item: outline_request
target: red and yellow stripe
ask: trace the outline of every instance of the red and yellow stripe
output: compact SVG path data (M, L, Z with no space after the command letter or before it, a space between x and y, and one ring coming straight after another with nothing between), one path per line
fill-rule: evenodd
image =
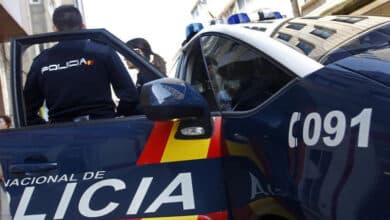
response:
M137 162L137 165L143 165L194 160L221 157L225 155L238 156L246 157L255 162L257 166L263 174L267 175L268 171L266 165L256 153L251 145L238 143L224 140L221 134L222 129L221 127L222 121L220 117L214 118L213 133L211 138L183 140L184 139L176 139L175 135L179 126L180 121L168 122L155 122L154 127L142 153ZM278 216L295 219L293 215L286 209L280 203L277 199L271 198L264 198L249 203L247 206L233 210L233 216L238 219L250 219L267 214L274 214ZM128 220L218 220L224 220L228 219L227 211L223 211L214 213L202 215L177 216L173 217L159 217L149 218L127 219Z
M156 122L149 138L142 153L137 162L137 165L142 165L160 163L184 161L220 157L224 154L221 146L221 118L217 116L214 120L214 126L212 138L198 139L191 139L187 140L177 139L175 137L180 121L170 122Z
M164 217L142 218L124 219L121 220L227 220L228 216L228 215L227 211L220 211L222 212L217 212L204 215L194 215L182 216Z
M221 124L222 122L220 117L214 118L213 132L211 138L199 139L189 139L191 140L176 139L175 135L179 126L180 121L168 122L155 122L154 127L146 144L144 149L137 162L137 165L144 165L160 163L185 161L202 159L215 158L223 156L221 133ZM202 215L177 216L173 217L159 217L149 218L127 219L130 220L226 220L228 215L226 211L221 211L219 212Z

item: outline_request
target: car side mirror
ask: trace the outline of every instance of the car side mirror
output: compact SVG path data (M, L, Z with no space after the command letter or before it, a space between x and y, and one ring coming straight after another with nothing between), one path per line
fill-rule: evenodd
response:
M140 102L143 111L148 119L156 121L168 121L177 119L180 120L180 124L178 132L175 137L183 139L200 138L210 137L211 131L211 120L208 105L205 99L190 85L182 80L171 78L162 78L144 84L141 91Z

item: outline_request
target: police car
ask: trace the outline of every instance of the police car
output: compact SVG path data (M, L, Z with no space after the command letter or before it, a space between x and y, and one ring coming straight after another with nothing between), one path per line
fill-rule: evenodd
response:
M211 219L216 220L247 219L389 219L390 156L388 152L390 93L389 87L390 47L366 51L340 60L326 66L258 31L231 25L215 25L195 34L183 47L176 66L176 78L164 78L145 84L141 93L141 104L145 114L120 118L26 127L22 92L21 55L24 49L33 44L53 41L88 38L110 45L133 63L159 75L158 71L114 36L104 30L87 30L71 33L54 33L15 39L12 43L12 87L15 128L0 132L0 158L5 178L4 185L9 197L13 219Z
M323 64L329 64L346 57L366 51L370 49L376 49L384 47L388 45L390 40L390 18L381 16L358 16L340 15L318 16L311 16L291 18L283 18L278 11L260 11L252 14L242 13L234 14L227 19L227 23L233 25L242 27L262 32L267 35L314 59ZM188 29L194 31L201 29L191 28L194 24L189 24ZM199 27L199 24L194 25Z

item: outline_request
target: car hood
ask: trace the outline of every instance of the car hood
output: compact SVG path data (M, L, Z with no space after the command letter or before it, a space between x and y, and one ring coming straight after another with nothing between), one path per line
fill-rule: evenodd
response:
M390 47L385 48L366 51L366 52L343 59L336 62L335 64L358 73L367 77L385 84L390 87Z

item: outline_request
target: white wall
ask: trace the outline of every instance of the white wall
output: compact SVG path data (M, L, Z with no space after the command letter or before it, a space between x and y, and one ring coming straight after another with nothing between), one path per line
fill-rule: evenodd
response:
M0 0L0 4L4 7L13 18L25 31L26 32L30 34L32 31L32 29L30 21L30 14L28 6L29 2L28 0Z

